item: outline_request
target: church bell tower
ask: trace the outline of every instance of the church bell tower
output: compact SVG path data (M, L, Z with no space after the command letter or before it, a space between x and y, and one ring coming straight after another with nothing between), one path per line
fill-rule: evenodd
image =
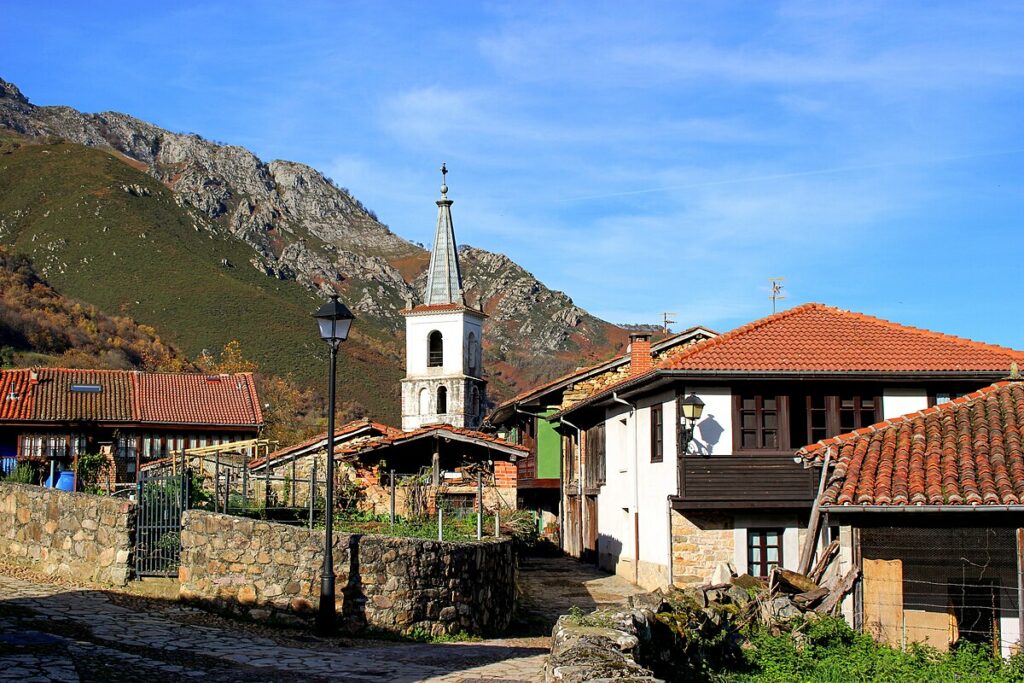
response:
M452 200L447 197L446 166L442 165L441 197L437 201L438 217L423 303L402 311L406 324L406 377L402 381L402 428L408 432L430 424L443 424L474 429L481 425L484 410L486 382L482 378L481 360L483 312L468 307L465 302L451 212Z

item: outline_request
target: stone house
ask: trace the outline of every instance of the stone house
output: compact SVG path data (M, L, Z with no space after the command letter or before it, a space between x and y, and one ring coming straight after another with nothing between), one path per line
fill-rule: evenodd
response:
M252 373L208 375L181 373L152 373L136 371L51 368L0 370L0 459L35 462L55 470L72 469L79 454L109 452L112 459L111 477L114 482L135 482L141 465L191 447L213 445L257 437L264 423Z
M816 477L824 467L825 486L819 499L820 523L811 525L812 531L839 529L841 574L856 566L862 578L844 610L853 624L896 647L919 641L944 651L962 639L990 646L1004 657L1019 649L1024 618L1024 383L1006 380L938 405L912 411L802 448L798 454L813 466Z
M571 554L592 558L601 566L646 587L703 583L724 563L738 572L764 576L775 566L797 569L800 548L818 483L815 475L793 459L800 445L947 401L1004 377L1012 364L1024 358L1023 352L941 334L819 304L806 304L765 318L691 346L669 358L649 361L644 340L633 341L631 365L643 369L551 415L567 439L562 466L565 547ZM691 430L681 416L682 401L691 395L703 401L703 414Z

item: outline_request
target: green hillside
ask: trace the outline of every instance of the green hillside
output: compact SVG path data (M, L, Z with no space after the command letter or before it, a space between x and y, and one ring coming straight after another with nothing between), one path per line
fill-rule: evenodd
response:
M57 288L114 315L126 316L152 327L190 357L221 349L229 340L239 339L245 353L267 371L318 386L326 376L326 346L317 339L310 313L320 303L294 281L273 280L249 264L253 249L193 210L177 205L174 195L159 182L108 152L59 141L41 145L10 133L0 132L0 243L31 257L42 275ZM356 323L351 340L344 346L339 371L339 399L359 402L372 416L397 423L401 363L393 335L364 320Z

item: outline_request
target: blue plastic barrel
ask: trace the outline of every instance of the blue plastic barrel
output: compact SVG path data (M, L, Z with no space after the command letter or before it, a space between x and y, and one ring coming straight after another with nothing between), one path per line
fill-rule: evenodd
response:
M57 489L65 491L75 491L75 476L74 472L70 470L66 470L61 472L57 481L56 486Z

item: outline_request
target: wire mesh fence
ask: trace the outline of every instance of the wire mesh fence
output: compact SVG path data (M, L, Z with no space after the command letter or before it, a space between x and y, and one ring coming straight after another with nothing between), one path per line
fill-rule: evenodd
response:
M1008 655L1017 650L1021 639L1020 608L1021 574L1015 530L1007 528L949 528L927 529L899 527L861 529L863 628L885 642L905 648L914 642L925 643L944 650L960 642L971 642L991 646L996 654Z

